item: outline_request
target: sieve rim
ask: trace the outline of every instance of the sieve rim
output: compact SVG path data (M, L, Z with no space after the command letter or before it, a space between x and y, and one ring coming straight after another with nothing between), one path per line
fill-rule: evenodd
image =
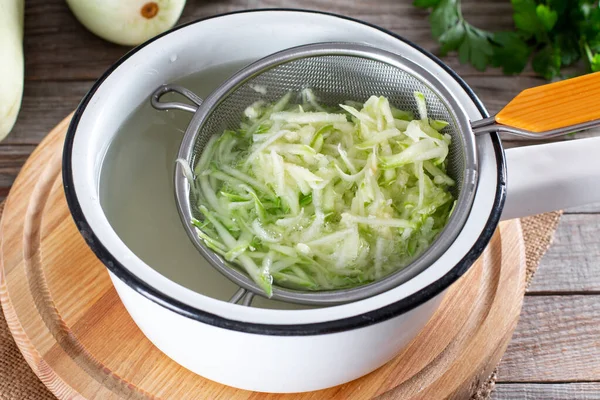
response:
M282 287L274 284L271 299L307 305L331 306L360 300L383 293L408 281L427 269L448 249L459 235L469 216L475 197L478 180L478 158L475 140L467 114L443 83L427 70L404 56L361 43L349 42L322 42L293 47L271 54L248 65L228 79L205 99L195 112L187 128L178 153L178 158L186 160L192 167L195 143L203 125L221 102L225 101L226 97L248 81L266 71L286 63L310 57L333 56L351 56L369 59L385 63L398 68L416 78L439 98L453 119L463 139L462 145L465 162L463 185L458 197L455 209L446 225L431 245L408 265L376 281L350 288L321 291L299 291ZM190 193L190 186L178 162L174 172L175 194L177 208L186 232L201 255L208 261L211 266L237 285L255 294L265 297L262 289L245 273L208 248L198 236L191 222L193 215L189 199Z

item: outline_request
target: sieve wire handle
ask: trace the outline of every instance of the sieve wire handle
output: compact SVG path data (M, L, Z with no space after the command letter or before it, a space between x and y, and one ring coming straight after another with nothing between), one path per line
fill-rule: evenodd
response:
M236 304L240 304L244 306L250 306L254 298L254 293L247 290L247 289L240 287L229 300L228 302L231 303Z
M180 110L192 113L195 113L200 105L201 105L203 100L190 90L178 85L170 84L165 84L157 88L153 93L151 97L151 103L154 108L158 110ZM160 102L161 97L168 93L177 93L189 100L193 105L177 102Z
M477 121L472 123L473 133L477 135L484 134L496 131L522 137L537 139L548 139L600 126L600 107L597 100L600 93L600 71L575 78L569 79L524 90L518 95L495 116Z

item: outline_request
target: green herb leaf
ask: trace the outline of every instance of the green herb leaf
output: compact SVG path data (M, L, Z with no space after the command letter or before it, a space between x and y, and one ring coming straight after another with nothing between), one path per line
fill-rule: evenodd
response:
M581 57L581 55L577 36L573 34L567 32L558 34L555 39L555 45L560 52L561 56L561 62L562 66L568 66L578 61Z
M561 73L562 68L573 66L583 58L588 71L595 71L599 68L597 55L600 54L600 8L598 0L511 0L515 30L507 32L491 32L472 26L462 15L460 0L414 0L415 6L432 9L430 20L432 36L440 43L439 53L443 56L452 51L457 51L460 63L469 63L479 70L484 70L490 65L501 68L505 74L517 74L523 71L530 60L534 71L547 79L561 78L569 75L573 72Z
M531 53L531 49L521 37L521 36L514 32L499 32L494 34L493 41L496 45L492 59L492 65L496 67L501 67L504 73L508 75L517 74L521 73L527 65Z
M512 0L513 10L513 17L516 27L524 37L526 40L532 37L536 37L539 41L540 33L545 31L545 29L538 17L536 10L536 4L535 0Z
M462 16L460 10L460 3L456 0L441 0L432 13L430 18L432 34L441 44L440 51L440 55L445 55L451 51L457 50L459 54L459 59L462 64L470 63L479 70L484 70L490 62L493 51L489 33L474 27L466 22Z
M545 2L553 11L554 9L559 16L559 18L563 17L563 14L573 8L572 0L549 0Z
M439 37L439 41L441 45L440 50L440 55L445 56L449 51L456 50L460 46L464 39L466 34L464 24L459 23L454 26L450 28Z
M550 80L556 77L560 76L561 56L559 50L550 45L548 45L537 53L532 60L532 64L534 71L544 77L545 79Z
M430 16L431 30L433 37L439 40L440 37L447 31L453 28L458 24L461 23L462 17L460 16L459 7L457 0L441 0Z
M413 4L415 7L424 8L428 8L437 6L439 4L441 0L414 0Z
M536 14L539 20L546 30L550 32L557 22L558 16L557 12L552 10L547 6L543 4L539 4L536 8Z
M468 61L477 69L481 71L485 70L490 61L490 59L494 52L492 45L490 42L490 35L488 32L480 30L471 26L467 26L465 39L459 49L459 59L464 63Z
M600 52L596 51L594 52L586 42L585 46L584 46L589 67L592 72L596 72L600 71Z
M596 72L600 71L600 53L596 53L593 57L590 62L590 67L592 71L592 72Z

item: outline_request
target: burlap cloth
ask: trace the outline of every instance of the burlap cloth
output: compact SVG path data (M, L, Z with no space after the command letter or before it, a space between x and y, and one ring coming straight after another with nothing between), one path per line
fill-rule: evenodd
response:
M5 321L4 316L0 311L0 400L42 400L55 398L36 376L23 358L12 337ZM522 219L522 225L526 249L527 283L531 280L540 260L550 245L557 225L560 218L561 212L555 212ZM481 386L471 399L484 400L489 398L495 384L496 375L495 371L488 381ZM0 204L0 215L4 205Z

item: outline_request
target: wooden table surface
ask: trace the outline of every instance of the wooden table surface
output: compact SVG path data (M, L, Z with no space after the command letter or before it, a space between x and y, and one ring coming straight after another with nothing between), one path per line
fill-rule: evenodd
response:
M600 399L600 204L565 211L556 234L555 242L544 258L525 299L522 316L511 343L499 368L495 399ZM95 80L129 48L106 43L84 29L72 15L63 0L26 0L24 48L25 49L26 81L21 113L13 132L0 145L0 197L6 196L15 177L28 156L49 130L74 109ZM180 23L233 10L266 7L285 7L323 10L352 16L387 28L434 52L438 49L430 35L426 12L414 8L409 0L306 0L302 1L264 0L189 0ZM470 84L493 115L521 89L545 83L530 71L516 77L504 77L498 69L481 73L468 66L461 66L454 55L443 59ZM510 2L506 0L473 1L463 1L465 17L477 26L493 29L509 29L512 23ZM521 141L510 141L506 138L505 146L529 145ZM593 131L577 137L593 135Z

